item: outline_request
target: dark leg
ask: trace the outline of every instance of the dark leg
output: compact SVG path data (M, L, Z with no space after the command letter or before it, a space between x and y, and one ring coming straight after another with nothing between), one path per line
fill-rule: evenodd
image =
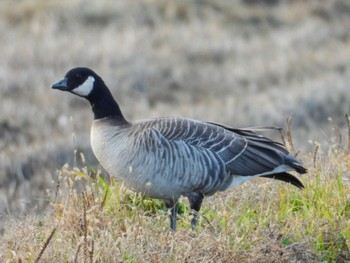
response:
M191 225L192 229L194 229L197 223L198 217L198 213L201 207L204 197L205 196L201 193L194 192L187 196L189 200L190 203L191 213L193 217L191 221Z
M165 200L164 202L167 208L170 209L170 229L173 231L177 230L176 229L176 219L178 207L177 206L177 200Z

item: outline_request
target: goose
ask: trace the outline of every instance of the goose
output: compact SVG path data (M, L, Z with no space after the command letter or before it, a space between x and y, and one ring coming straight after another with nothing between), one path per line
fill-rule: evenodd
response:
M110 175L124 182L125 186L147 197L161 199L170 211L170 229L176 231L177 202L181 196L188 197L191 211L191 225L194 230L197 223L198 215L204 197L210 196L219 191L224 191L256 177L262 177L280 180L291 184L301 189L305 187L300 180L288 172L295 171L300 174L306 173L307 169L303 167L301 161L289 154L283 144L257 134L254 130L233 128L220 124L179 117L162 117L132 122L127 121L113 96L101 77L92 70L85 67L77 67L68 71L63 79L52 85L53 89L69 92L84 98L90 102L94 116L91 131L91 143L92 149L97 159Z

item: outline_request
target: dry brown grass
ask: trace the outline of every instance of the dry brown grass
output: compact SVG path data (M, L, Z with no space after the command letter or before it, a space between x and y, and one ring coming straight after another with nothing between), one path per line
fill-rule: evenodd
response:
M160 201L145 199L129 191L113 180L108 184L92 170L63 167L58 178L60 182L57 192L51 195L53 200L43 216L37 217L29 216L19 221L10 218L3 224L0 260L12 262L40 260L38 262L56 261L61 262L294 262L347 262L350 258L350 216L350 196L347 190L350 186L349 170L350 162L345 152L346 146L336 147L317 152L318 160L313 168L313 154L301 156L310 168L309 173L301 178L307 188L301 191L289 185L264 179L254 180L230 191L218 194L205 200L196 232L191 230L186 200L181 200L178 230L174 233L169 231L167 212Z
M92 116L86 103L80 99L55 93L48 88L71 67L82 65L92 67L103 77L120 103L125 114L130 120L165 115L179 115L225 123L235 127L266 125L281 126L289 115L293 113L293 136L295 149L301 149L300 156L308 162L308 167L333 166L322 170L326 176L334 174L336 164L344 164L344 178L348 178L348 168L344 155L334 156L334 163L327 165L328 149L337 149L345 143L347 122L344 115L350 111L350 94L348 90L350 46L350 6L347 0L315 1L282 1L277 5L243 4L243 1L167 1L159 0L111 1L77 1L5 0L0 2L0 45L1 49L0 72L0 222L10 217L5 229L17 227L11 242L7 232L0 238L6 240L6 253L17 253L13 258L30 259L34 260L53 229L58 228L42 256L42 260L48 260L48 255L58 247L70 248L65 259L72 261L76 252L79 260L83 258L84 244L76 239L81 233L51 223L52 213L43 218L32 216L50 203L54 196L47 197L46 188L55 189L57 175L54 171L65 163L80 167L79 158L74 157L74 150L82 150L91 164L96 164L89 146L88 133ZM153 259L182 260L187 254L193 262L197 256L203 261L210 259L208 255L221 255L216 259L224 261L234 257L254 261L256 256L267 258L280 252L280 226L256 233L262 240L254 241L254 254L244 247L240 247L236 239L220 234L211 239L209 226L203 226L198 238L190 239L186 227L173 237L164 232L166 215L156 213L156 218L142 217L143 209L135 208L145 224L140 236L149 237L150 251L163 251ZM113 227L113 217L102 213L107 231L106 241L119 236L125 246L118 255L129 248L144 251L143 243L132 246L133 235L125 237L121 235L118 224ZM81 209L71 207L62 224L76 226L74 215L81 218ZM94 238L94 256L109 250L118 251ZM287 247L292 255L296 247L309 255L309 240L301 238L297 246ZM228 211L217 204L223 196L207 201L214 211ZM174 245L157 247L158 237L168 244L186 244L186 248ZM140 252L134 259L152 260L151 253L146 257ZM248 185L243 188L255 194L255 187ZM98 216L87 208L87 218ZM17 217L29 214L29 219L23 222ZM88 250L92 250L92 244L88 237ZM160 221L163 229L153 225ZM232 196L240 197L242 189ZM265 247L265 236L271 247ZM100 200L105 196L104 192L98 194ZM194 246L198 241L203 249ZM325 239L333 239L327 233ZM68 238L66 233L75 234ZM200 253L208 258L200 258Z

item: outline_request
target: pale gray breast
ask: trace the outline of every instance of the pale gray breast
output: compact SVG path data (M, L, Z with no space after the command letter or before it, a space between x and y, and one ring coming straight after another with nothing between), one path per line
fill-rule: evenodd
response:
M124 175L131 165L130 162L132 151L131 145L133 144L131 135L130 125L119 126L112 120L106 118L104 119L94 120L91 130L91 145L94 153L96 157L103 167L112 175L120 179L124 179Z

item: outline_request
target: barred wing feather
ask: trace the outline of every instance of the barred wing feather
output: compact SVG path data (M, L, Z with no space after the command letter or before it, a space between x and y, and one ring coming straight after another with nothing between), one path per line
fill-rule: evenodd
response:
M236 129L213 123L207 123L188 119L176 118L161 118L154 121L151 127L157 129L168 141L181 141L188 145L196 146L196 149L204 148L214 153L211 157L213 162L223 161L229 174L240 176L254 176L261 175L261 176L273 178L270 174L276 174L275 179L291 182L290 177L295 177L284 172L295 170L300 173L305 173L306 171L301 165L298 160L290 155L283 145L279 143L257 134L251 130L243 129Z

